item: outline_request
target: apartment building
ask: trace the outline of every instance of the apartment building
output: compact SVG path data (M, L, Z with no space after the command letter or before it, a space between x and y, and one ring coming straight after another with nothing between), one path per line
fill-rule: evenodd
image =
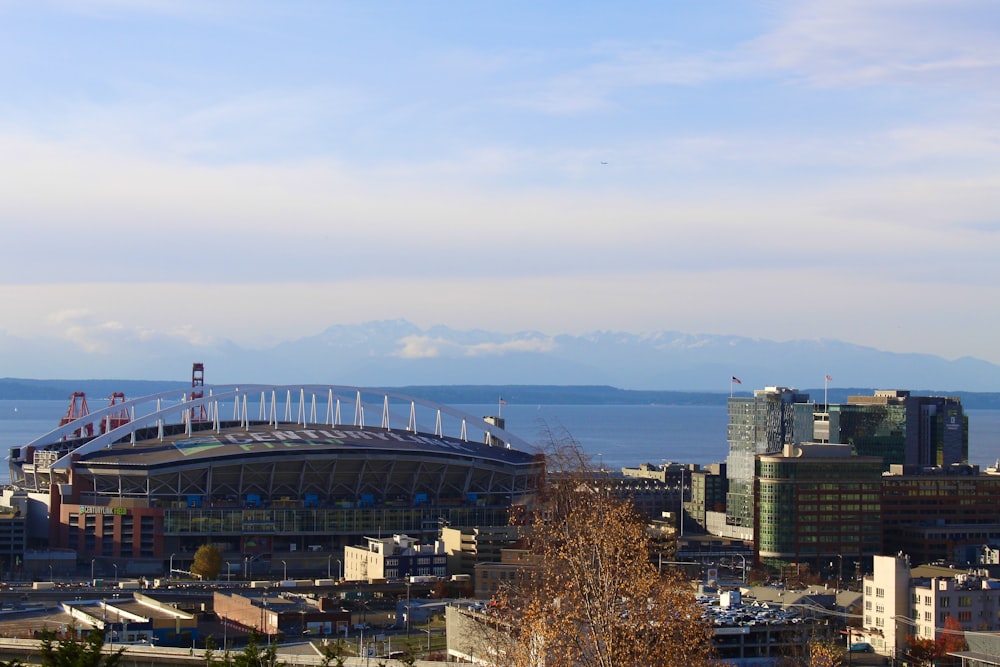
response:
M426 576L445 577L447 573L447 557L443 541L437 540L432 544L419 544L417 539L404 535L395 535L389 538L378 538L368 537L366 546L345 546L344 561L344 579L355 581L369 581L377 579L394 579L412 576Z
M993 632L1000 631L1000 580L992 579L980 571L965 571L939 567L921 567L911 569L909 559L903 554L895 556L878 556L874 557L873 574L864 578L863 597L864 606L862 635L878 653L891 657L904 656L909 636L935 641L946 630L951 617L965 631Z

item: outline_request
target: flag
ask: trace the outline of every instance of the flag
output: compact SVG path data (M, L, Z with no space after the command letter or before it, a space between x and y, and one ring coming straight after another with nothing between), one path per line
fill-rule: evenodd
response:
M737 384L742 384L741 380L735 376L732 376L731 381Z
M832 376L828 375L825 376L826 381L831 381L833 380Z
M505 400L501 397L499 400L499 404L502 405L508 405L507 401Z

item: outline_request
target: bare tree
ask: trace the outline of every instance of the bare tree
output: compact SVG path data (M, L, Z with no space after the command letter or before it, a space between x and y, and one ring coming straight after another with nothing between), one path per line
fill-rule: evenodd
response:
M592 469L584 452L571 438L555 442L546 456L548 470L547 481L537 503L515 516L534 559L531 567L525 569L520 580L500 590L496 602L506 622L496 624L510 628L511 640L503 653L505 662L515 667L542 664L551 667L707 666L711 657L710 628L703 622L692 588L676 574L661 574L649 560L649 536L644 522L627 499L620 498L604 473Z
M843 650L842 646L832 639L825 637L815 637L808 643L808 660L807 664L811 667L841 667L842 663Z

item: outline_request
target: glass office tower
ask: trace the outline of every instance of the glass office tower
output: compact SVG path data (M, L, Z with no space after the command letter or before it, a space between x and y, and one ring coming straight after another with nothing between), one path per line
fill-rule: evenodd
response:
M731 397L728 402L729 423L728 430L729 454L727 458L727 474L729 486L726 503L726 521L727 525L752 528L754 524L754 485L755 459L757 455L780 453L784 445L812 441L815 405L809 402L809 395L785 387L769 387L755 391L753 397Z

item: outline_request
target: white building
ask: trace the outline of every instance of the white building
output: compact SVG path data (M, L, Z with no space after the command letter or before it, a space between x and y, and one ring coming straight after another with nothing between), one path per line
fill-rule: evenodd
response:
M923 639L936 640L944 631L949 616L957 620L963 630L987 632L1000 630L1000 580L990 579L982 573L932 567L911 569L907 557L875 556L873 574L864 578L863 636L879 654L890 656L902 655L910 635Z
M344 579L356 581L368 581L378 579L393 579L414 576L424 576L445 577L447 573L447 555L444 544L440 539L431 544L419 544L417 539L404 535L395 535L390 538L377 538L367 537L367 546L345 546L344 563Z

